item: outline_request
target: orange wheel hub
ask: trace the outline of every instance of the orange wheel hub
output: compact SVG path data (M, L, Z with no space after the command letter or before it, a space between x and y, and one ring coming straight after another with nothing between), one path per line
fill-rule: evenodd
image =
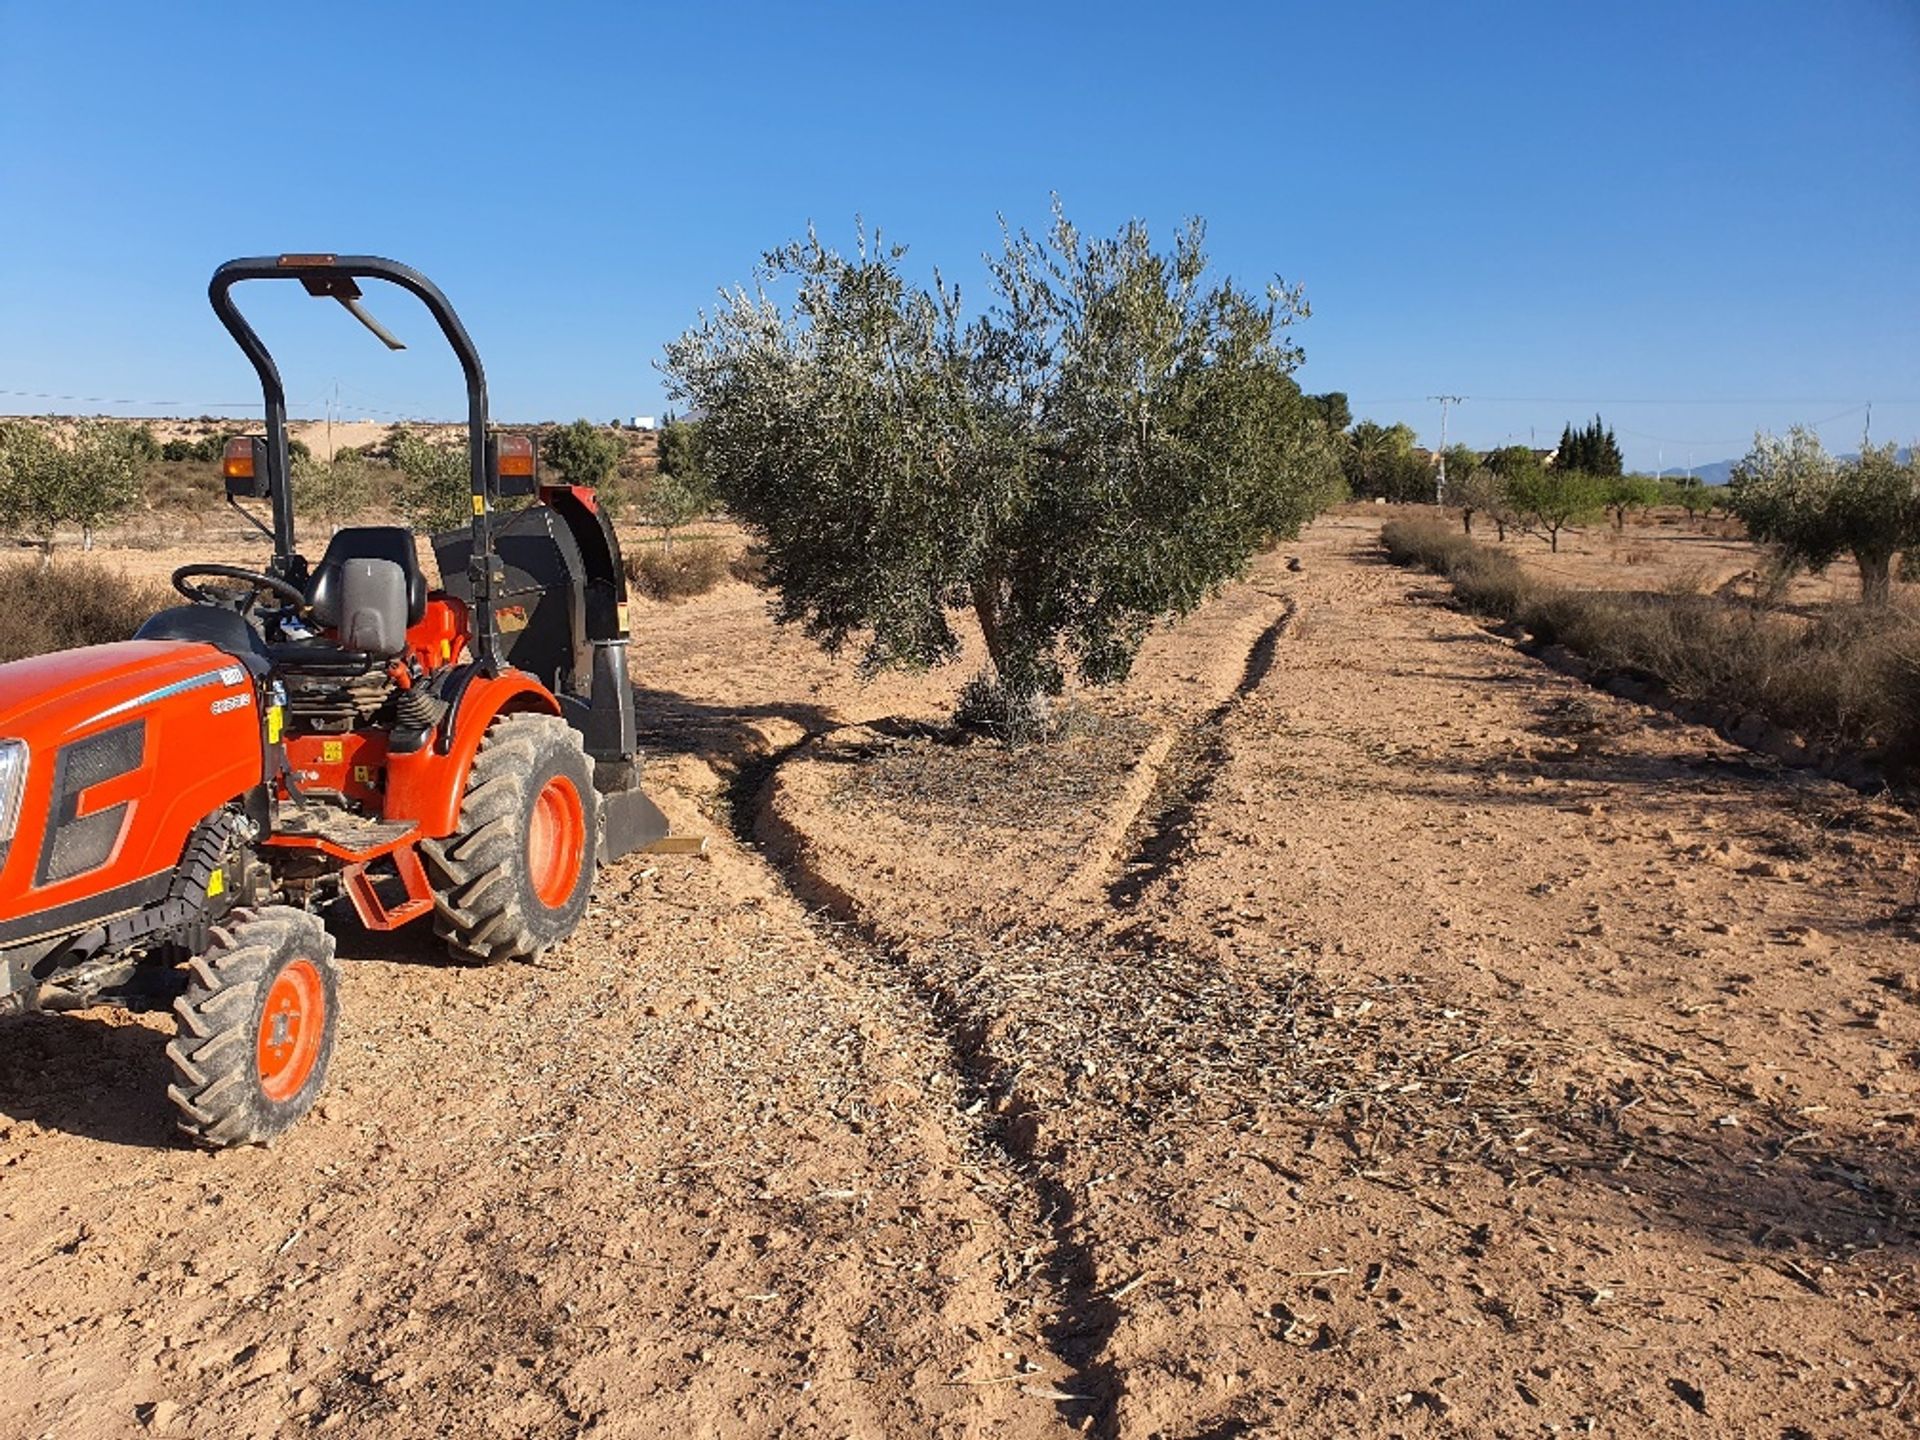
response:
M268 1100L279 1104L298 1094L311 1075L320 1052L325 1026L325 993L319 970L309 959L294 959L276 975L268 991L255 1049L261 1090Z
M555 776L548 780L536 797L528 831L528 867L535 893L542 904L551 909L562 907L571 896L580 874L586 842L583 804L575 785L565 776Z

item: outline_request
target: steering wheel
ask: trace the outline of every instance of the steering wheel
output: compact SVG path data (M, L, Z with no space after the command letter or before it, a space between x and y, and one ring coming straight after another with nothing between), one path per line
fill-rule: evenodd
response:
M299 588L281 578L235 566L207 563L195 563L180 567L172 573L171 582L176 591L195 603L234 608L244 615L251 611L260 593L264 591L299 609L307 607L307 597ZM190 582L196 577L235 580L253 587L250 593L237 601L219 596Z

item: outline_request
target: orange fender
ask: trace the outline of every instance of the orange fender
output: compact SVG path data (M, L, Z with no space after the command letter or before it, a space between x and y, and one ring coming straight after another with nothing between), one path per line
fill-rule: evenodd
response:
M509 668L493 679L476 673L461 691L451 718L455 728L444 753L436 741L411 754L388 754L384 819L411 820L419 826L418 838L440 838L454 832L468 774L483 737L493 720L503 714L528 711L558 715L561 708L552 694L531 675Z

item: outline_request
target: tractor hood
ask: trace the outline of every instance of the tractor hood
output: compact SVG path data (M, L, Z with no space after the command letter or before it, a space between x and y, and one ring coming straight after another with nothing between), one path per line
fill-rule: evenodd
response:
M262 783L267 750L259 695L246 669L227 654L203 643L157 640L126 642L59 652L0 665L0 779L6 780L0 838L0 944L148 901L155 885L163 887L195 826Z
M131 715L149 704L192 689L207 689L209 700L247 685L245 670L231 657L207 644L167 641L129 641L56 652L0 665L0 738L24 739L35 749L92 727L93 721Z

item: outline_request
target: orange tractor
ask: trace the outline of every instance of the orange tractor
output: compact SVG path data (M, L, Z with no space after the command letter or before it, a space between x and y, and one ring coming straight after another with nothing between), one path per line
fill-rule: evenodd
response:
M491 432L480 357L445 296L418 271L378 257L297 254L230 261L212 277L212 307L256 369L265 394L265 435L229 441L222 464L229 502L272 540L265 569L191 563L172 574L185 603L153 615L130 640L0 664L0 1013L104 1005L173 1010L171 1097L186 1135L212 1147L272 1140L308 1111L322 1086L337 1028L336 962L321 911L351 909L366 928L383 932L428 916L456 960L486 963L537 956L576 929L598 865L663 839L667 822L639 789L623 572L616 534L588 488L539 484L530 439ZM441 583L430 585L410 529L377 525L339 529L313 564L296 548L284 391L274 360L231 299L239 281L291 280L344 306L391 348L402 348L361 306L360 280L388 281L422 300L464 367L472 523L430 539ZM268 501L270 529L241 502Z

